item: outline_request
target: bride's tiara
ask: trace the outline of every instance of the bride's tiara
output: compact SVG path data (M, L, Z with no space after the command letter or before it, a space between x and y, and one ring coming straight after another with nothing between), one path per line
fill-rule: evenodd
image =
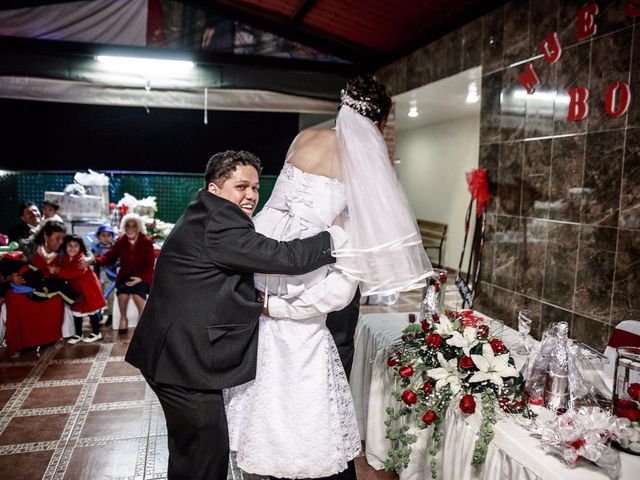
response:
M344 88L341 92L341 105L347 106L351 108L362 115L367 116L373 113L379 114L382 110L378 107L376 107L370 102L370 98L367 97L363 100L357 100L347 94Z

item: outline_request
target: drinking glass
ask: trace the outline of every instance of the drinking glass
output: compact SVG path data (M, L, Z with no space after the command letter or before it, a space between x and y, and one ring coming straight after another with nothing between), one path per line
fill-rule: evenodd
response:
M531 328L532 318L530 310L522 310L518 312L518 331L520 339L515 351L519 355L528 355L530 352L530 348L528 338L529 333Z

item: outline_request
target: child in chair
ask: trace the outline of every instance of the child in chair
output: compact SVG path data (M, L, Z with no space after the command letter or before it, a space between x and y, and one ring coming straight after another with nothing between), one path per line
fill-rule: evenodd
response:
M113 303L114 292L116 274L119 263L117 260L115 263L107 267L102 267L98 265L93 265L93 268L98 278L104 295L107 302L107 306L104 312L105 318L111 312ZM116 233L114 227L108 223L104 223L99 226L89 244L93 256L102 256L112 247L115 241ZM110 291L108 292L110 284L112 286ZM102 320L106 322L106 318Z

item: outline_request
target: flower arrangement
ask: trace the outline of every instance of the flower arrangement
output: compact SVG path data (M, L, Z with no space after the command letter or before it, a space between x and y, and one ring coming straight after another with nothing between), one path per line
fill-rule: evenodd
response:
M411 447L417 440L416 435L410 434L408 423L398 426L401 417L407 417L421 428L433 427L429 451L431 458L431 472L434 479L437 475L436 454L442 434L441 429L447 409L454 403L463 415L475 414L479 399L482 420L472 459L473 466L481 465L486 457L488 445L494 436L494 426L496 422L496 406L508 413L519 413L529 418L533 416L524 389L524 378L516 368L508 349L501 339L492 337L489 326L484 319L470 311L443 311L424 315L420 323L416 321L415 315L410 315L409 324L404 330L400 343L393 347L387 358L387 366L392 369L398 388L392 393L399 405L387 409L387 436L397 447L389 451L389 457L385 464L385 469L397 471L408 466Z
M146 216L142 216L143 220L144 220L148 235L156 242L163 242L169 234L173 228L174 224L168 223L156 218L151 218Z

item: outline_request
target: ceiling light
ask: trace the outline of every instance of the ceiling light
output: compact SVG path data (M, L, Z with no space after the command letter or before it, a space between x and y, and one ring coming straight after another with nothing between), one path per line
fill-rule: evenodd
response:
M194 62L181 60L158 59L100 55L96 57L97 61L112 70L121 72L142 74L150 76L157 75L169 76L189 71L195 67Z
M408 113L408 117L414 118L419 116L419 113L417 107L417 101L415 100L410 100L409 104L410 106Z
M480 98L478 94L477 84L475 82L471 82L468 86L468 91L466 99L466 103L474 103L478 102Z

